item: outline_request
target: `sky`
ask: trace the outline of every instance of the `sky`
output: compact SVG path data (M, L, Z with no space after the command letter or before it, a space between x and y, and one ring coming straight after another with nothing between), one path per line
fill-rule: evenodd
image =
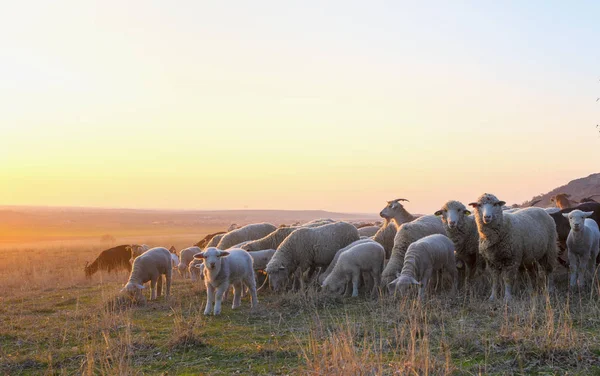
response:
M417 213L433 212L451 198L469 202L488 191L512 205L576 179L600 171L600 135L595 125L600 123L600 26L600 2L516 1L502 2L304 1L213 2L201 1L61 1L13 1L0 12L0 150L0 205L29 205L196 209L320 209L347 212L378 213L389 199L408 198L407 210Z

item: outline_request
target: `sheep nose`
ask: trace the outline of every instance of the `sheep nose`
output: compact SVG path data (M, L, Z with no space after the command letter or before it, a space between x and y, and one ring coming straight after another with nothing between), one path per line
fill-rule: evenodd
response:
M456 222L451 220L452 221L448 221L449 228L450 227L454 227L456 224Z
M211 263L210 265L211 269L214 269L215 265L215 263Z
M492 218L492 216L490 215L486 215L483 217L484 223L488 223L491 222Z

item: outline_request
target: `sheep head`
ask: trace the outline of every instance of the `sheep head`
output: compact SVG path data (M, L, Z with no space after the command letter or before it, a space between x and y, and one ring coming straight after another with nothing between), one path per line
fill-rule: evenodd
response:
M442 221L447 228L453 229L460 225L464 221L464 217L470 215L471 213L463 204L458 201L452 200L446 203L442 208L434 213L437 216L441 216Z
M496 220L502 219L502 207L507 203L498 199L494 194L485 193L479 197L477 201L468 204L474 208L477 221L485 225L490 224Z
M398 293L402 295L406 294L408 290L412 286L419 286L422 284L412 277L408 276L397 275L397 278L391 282L387 286L389 294L393 294Z
M585 225L585 219L591 216L594 212L592 211L588 212L584 212L580 210L574 210L569 213L562 213L563 216L569 220L570 228L575 232L582 231Z
M209 274L213 275L217 275L221 269L222 257L225 257L229 255L229 252L220 250L215 247L211 247L203 252L194 255L194 258L199 259L204 259L205 271Z
M132 301L140 303L145 303L146 299L142 293L142 290L146 287L140 284L132 282L128 282L121 291L121 294L131 299Z
M409 202L409 200L400 198L401 199L397 199L389 201L388 201L386 206L384 207L380 213L381 217L387 220L389 220L393 218L401 212L403 208L403 205L399 202L401 201L405 201Z

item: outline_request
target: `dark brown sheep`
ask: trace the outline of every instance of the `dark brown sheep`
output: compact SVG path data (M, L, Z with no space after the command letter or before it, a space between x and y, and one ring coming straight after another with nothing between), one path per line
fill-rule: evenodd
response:
M122 269L126 269L129 273L131 270L131 265L130 260L132 257L131 245L120 245L115 247L102 251L98 257L91 264L87 263L84 269L86 277L91 278L91 276L99 270L104 270L108 272L116 271Z

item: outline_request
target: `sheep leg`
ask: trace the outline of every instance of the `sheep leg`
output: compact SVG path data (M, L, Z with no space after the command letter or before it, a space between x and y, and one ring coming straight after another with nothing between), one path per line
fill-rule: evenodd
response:
M585 260L588 260L590 256L590 251L586 252L579 258L578 271L579 286L584 288L585 284L585 281L587 276L586 273L587 266Z
M237 282L233 284L234 291L234 295L232 309L234 309L238 308L241 304L241 297L243 286L241 282Z
M166 286L165 297L167 300L170 296L170 292L172 279L172 270L170 269L168 269L166 275L165 274L166 282Z
M256 281L254 275L253 275L248 278L245 278L244 283L248 288L251 296L251 308L255 308L257 306L258 302L257 296Z
M157 279L159 279L155 277L151 279L151 296L150 300L155 300L157 295L156 296L156 291Z
M217 288L215 296L215 300L214 315L219 315L221 312L221 307L223 298L223 294L229 289L229 284L228 282L224 282Z
M160 274L158 275L157 284L157 297L159 297L163 294L162 293L163 278L162 274Z
M372 296L377 296L378 288L378 287L380 284L380 280L381 274L376 271L372 271L371 273L371 277L373 281L373 285L371 293Z
M432 274L432 269L430 268L426 270L425 270L422 278L420 287L418 293L418 297L421 301L425 301L426 290L428 283L428 282L431 278Z
M208 283L206 287L207 289L207 300L206 307L204 311L204 315L210 315L214 303L215 291L215 290L213 286L209 284Z
M448 270L449 273L452 279L452 294L456 294L458 286L458 272L456 268L454 267L450 267Z
M512 300L512 282L513 278L516 274L516 272L512 266L510 269L507 269L503 270L502 275L503 281L505 286L504 287L504 302L507 303L511 300ZM518 265L516 268L517 268L518 271Z
M489 301L494 301L496 300L496 296L498 284L498 280L500 276L500 270L496 269L493 269L492 272L492 288L491 286L492 291L490 297L489 296Z
M576 286L577 282L577 272L578 268L577 261L577 257L573 252L569 251L568 253L570 276L569 288L573 288Z
M352 297L358 297L358 291L360 276L360 271L356 272L356 271L352 273Z

